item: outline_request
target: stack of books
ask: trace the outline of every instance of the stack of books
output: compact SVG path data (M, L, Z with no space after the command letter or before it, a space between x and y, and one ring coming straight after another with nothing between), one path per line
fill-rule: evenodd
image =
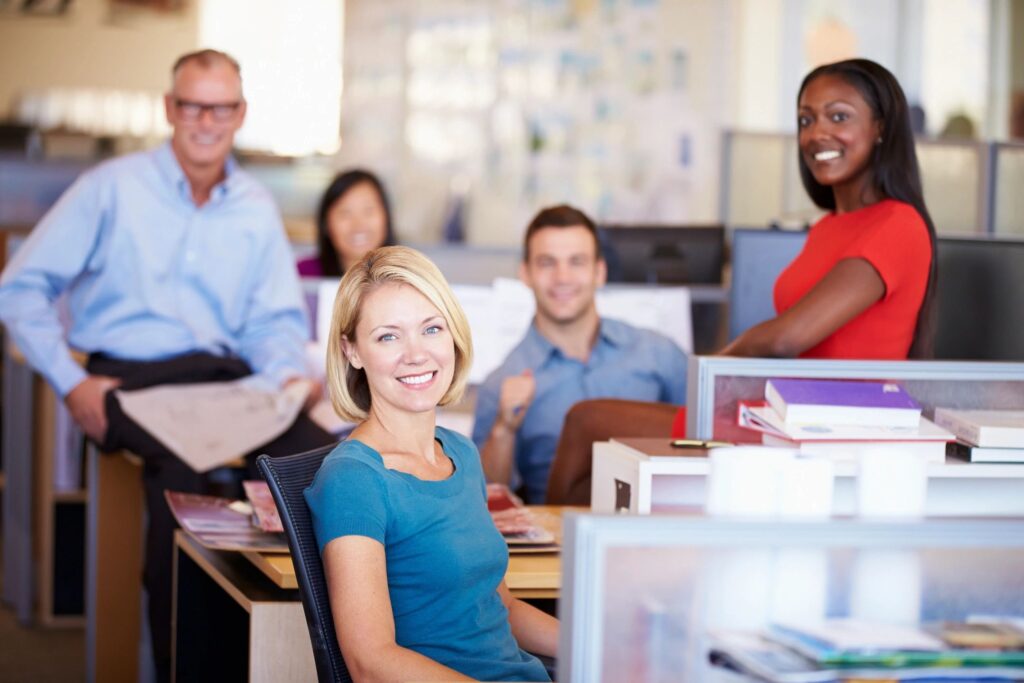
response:
M979 622L941 622L915 627L847 619L833 619L811 624L774 624L766 631L758 634L734 632L715 634L709 657L713 664L774 683L812 683L841 680L929 681L957 680L1012 681L1024 679L1024 632L1014 620Z
M954 433L958 439L958 455L971 462L994 463L1024 463L1024 410L959 410L944 408L935 408L935 422Z
M741 426L761 432L764 445L797 449L804 454L840 460L853 459L866 448L874 446L897 446L902 451L916 454L930 462L945 462L947 443L955 439L954 435L921 416L921 408L901 386L895 383L804 379L771 379L765 385L765 403L740 403L738 420Z

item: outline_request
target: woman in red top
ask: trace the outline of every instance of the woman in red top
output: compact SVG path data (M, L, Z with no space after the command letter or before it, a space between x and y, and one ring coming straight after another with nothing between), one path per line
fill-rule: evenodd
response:
M935 276L935 230L924 203L906 99L895 77L882 66L865 59L854 59L818 67L803 80L798 97L799 159L802 181L814 203L831 212L812 227L803 250L778 278L774 294L778 317L748 329L720 352L725 355L865 359L928 358L932 353Z
M850 359L898 359L931 357L934 330L933 313L935 230L924 203L906 99L894 76L878 64L861 58L818 67L803 80L798 97L799 159L802 181L814 203L831 212L812 227L803 250L778 278L774 294L778 317L750 328L722 350L721 355ZM597 399L579 403L568 412L548 484L548 503L588 504L590 480L589 457L592 442L618 436L682 436L685 432L685 409L662 404Z

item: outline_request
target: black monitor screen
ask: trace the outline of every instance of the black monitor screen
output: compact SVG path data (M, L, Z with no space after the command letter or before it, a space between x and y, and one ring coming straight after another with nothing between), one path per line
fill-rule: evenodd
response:
M946 237L938 240L938 277L936 290L938 317L935 349L937 359L1024 361L1024 242L998 239L963 239Z
M721 284L724 253L724 227L720 225L694 226L660 226L609 225L599 227L598 233L608 268L608 282L666 284Z

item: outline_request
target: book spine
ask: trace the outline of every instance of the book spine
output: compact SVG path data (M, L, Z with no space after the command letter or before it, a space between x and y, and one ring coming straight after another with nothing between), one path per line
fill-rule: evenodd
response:
M767 380L765 387L765 398L769 406L785 421L787 414L787 405L785 401L774 386L771 380Z

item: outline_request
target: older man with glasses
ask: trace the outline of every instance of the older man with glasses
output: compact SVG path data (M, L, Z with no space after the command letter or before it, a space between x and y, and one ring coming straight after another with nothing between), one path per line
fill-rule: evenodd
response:
M234 138L246 115L239 65L230 56L210 49L182 56L173 67L172 89L165 97L167 119L173 128L172 138L159 148L106 161L81 176L40 222L0 278L0 317L31 365L49 381L87 435L106 451L127 448L143 457L148 520L145 579L158 678L169 679L173 519L163 498L164 489L206 492L210 484L123 413L113 388L128 390L169 383L225 381L256 373L279 386L305 379L304 345L308 328L300 288L279 213L269 193L235 163L230 155ZM276 456L328 444L333 438L302 414L290 430L260 450ZM55 300L66 293L72 315L67 332L56 315ZM72 359L70 347L89 354L85 369Z

